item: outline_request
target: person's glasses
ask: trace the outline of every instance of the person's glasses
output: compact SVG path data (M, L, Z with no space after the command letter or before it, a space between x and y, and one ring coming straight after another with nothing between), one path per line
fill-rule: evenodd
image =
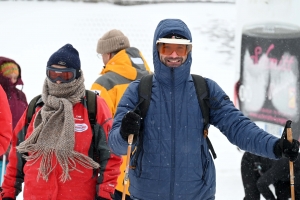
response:
M102 59L102 54L97 54L97 57L100 59Z
M159 53L163 55L170 55L175 51L178 56L186 56L190 51L192 47L191 45L181 44L176 44L162 43L158 43L157 46Z
M47 66L46 73L47 77L53 82L60 81L64 83L66 83L70 82L74 80L76 76L76 70L72 68L56 68L49 66Z

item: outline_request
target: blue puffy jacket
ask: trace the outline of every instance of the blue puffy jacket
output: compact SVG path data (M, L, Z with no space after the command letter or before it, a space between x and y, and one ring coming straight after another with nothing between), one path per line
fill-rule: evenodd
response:
M180 67L174 68L167 67L160 61L156 45L157 40L170 33L176 33L184 36L192 41L191 33L185 23L177 19L166 19L159 23L154 35L153 46L153 56L155 73L153 79L152 93L150 105L147 115L144 120L144 133L142 141L137 140L133 147L140 142L142 147L141 152L138 157L136 168L129 171L130 184L129 191L133 197L145 200L173 200L177 199L188 200L210 200L215 198L216 187L215 168L207 143L203 135L203 120L201 111L199 106L193 81L190 74L190 69L192 62L191 52L186 61ZM210 93L210 123L219 129L229 140L233 144L244 150L263 156L275 159L273 147L278 138L266 133L247 118L236 108L222 89L212 80L206 79ZM139 80L130 84L123 96L118 106L112 129L109 135L109 145L116 154L122 155L126 154L128 143L122 139L120 132L121 121L126 112L133 110L138 102L138 90Z

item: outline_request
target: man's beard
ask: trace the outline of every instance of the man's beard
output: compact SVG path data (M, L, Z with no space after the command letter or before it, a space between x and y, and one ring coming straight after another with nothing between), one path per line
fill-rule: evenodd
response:
M166 66L171 67L177 67L181 66L183 62L183 58L181 57L174 57L176 58L172 57L165 57L163 60L163 62Z

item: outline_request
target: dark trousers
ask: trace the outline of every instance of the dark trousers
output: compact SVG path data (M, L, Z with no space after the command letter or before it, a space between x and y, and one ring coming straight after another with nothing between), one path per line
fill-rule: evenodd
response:
M274 200L275 198L271 191L270 191L268 187L268 183L273 183L275 189L275 193L277 197L277 200L287 200L290 196L290 191L288 179L283 181L280 180L274 181L274 177L266 174L271 172L275 168L271 166L275 163L275 161L267 158L262 157L246 152L243 156L241 164L241 172L242 178L245 194L244 200L260 200L260 194L263 193L265 197L267 195L269 200ZM288 177L288 172L283 172ZM281 173L275 171L273 173Z
M256 156L250 153L246 152L245 152L242 158L241 166L241 170L242 180L244 188L245 194L244 200L259 200L260 198L260 193L256 185L256 183L260 176L259 172L256 168L255 163L260 163L260 165L263 170L264 171L268 170L271 166L268 162L269 159L266 159L262 157Z

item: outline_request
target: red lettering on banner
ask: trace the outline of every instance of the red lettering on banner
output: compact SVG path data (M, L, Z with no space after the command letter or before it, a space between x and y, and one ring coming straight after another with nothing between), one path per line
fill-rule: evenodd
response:
M284 54L278 62L278 59L276 58L268 57L270 53L275 47L274 43L273 45L272 43L268 48L265 54L268 58L269 63L265 66L257 65L259 62L259 55L263 54L262 53L262 48L259 46L255 47L254 51L254 55L252 55L250 56L256 66L267 68L269 69L289 71L291 70L291 66L294 64L295 60L294 61L294 56L289 56L291 55Z

